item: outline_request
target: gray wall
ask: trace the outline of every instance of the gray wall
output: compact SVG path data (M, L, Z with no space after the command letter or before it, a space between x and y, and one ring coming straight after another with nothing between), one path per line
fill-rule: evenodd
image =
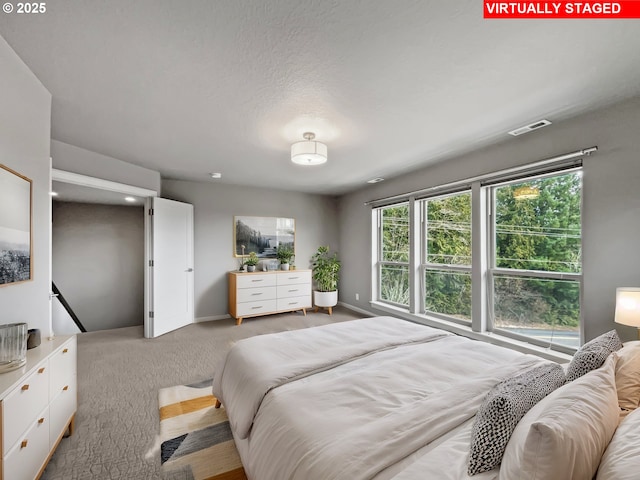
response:
M89 204L66 202L53 202L52 269L54 281L80 320L88 331L102 330L143 324L144 292L144 207Z
M51 140L51 152L53 168L138 187L154 190L160 193L161 182L160 175L157 171L151 170L65 143L55 140Z
M27 322L30 328L40 328L44 337L50 336L49 305L50 279L49 272L50 173L49 166L51 95L5 41L0 36L0 162L32 180L32 281L0 287L0 323Z
M371 242L370 207L363 206L365 201L437 185L523 164L596 145L600 148L594 156L584 159L583 184L583 309L586 341L614 327L627 340L638 338L635 329L614 324L615 290L617 286L640 286L640 254L637 249L640 231L640 97L617 105L550 126L538 131L414 172L344 196L339 199L339 223L340 247L343 262L340 295L343 302L370 310ZM360 293L360 301L355 300L355 293Z
M170 180L162 180L163 197L194 204L195 252L195 317L200 320L227 314L227 272L239 268L238 259L233 257L233 219L234 215L291 217L296 219L296 254L295 263L298 268L308 268L310 258L320 245L329 244L334 250L338 243L335 200L331 197L230 185Z

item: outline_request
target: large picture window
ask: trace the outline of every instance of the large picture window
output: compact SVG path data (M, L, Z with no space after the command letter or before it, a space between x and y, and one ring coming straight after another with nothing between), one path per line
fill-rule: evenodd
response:
M374 211L377 245L374 283L375 300L401 307L411 314L422 314L468 324L476 331L489 331L521 339L540 345L555 345L559 350L578 347L580 343L581 253L581 203L582 193L581 170L574 165L562 170L518 178L514 176L489 183L473 182L464 190L378 208Z
M493 187L494 221L492 226L494 233L493 263L490 271L493 284L493 327L540 339L577 347L579 343L581 250L581 177L579 171L561 175L555 175Z

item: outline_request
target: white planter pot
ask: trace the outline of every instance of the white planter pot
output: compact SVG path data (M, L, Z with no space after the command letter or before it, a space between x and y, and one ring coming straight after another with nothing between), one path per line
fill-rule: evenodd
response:
M314 302L315 306L322 307L332 307L338 304L338 290L330 292L326 292L314 291Z
M286 263L282 264L281 265L281 270L286 271L288 271L290 266L290 264Z

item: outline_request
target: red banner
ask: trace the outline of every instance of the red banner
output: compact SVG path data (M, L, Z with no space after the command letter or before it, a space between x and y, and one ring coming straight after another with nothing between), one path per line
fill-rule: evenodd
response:
M484 18L491 19L550 19L554 18L563 19L621 19L640 18L640 0L630 0L614 2L602 2L588 1L582 2L554 1L531 2L521 1L496 1L484 0Z

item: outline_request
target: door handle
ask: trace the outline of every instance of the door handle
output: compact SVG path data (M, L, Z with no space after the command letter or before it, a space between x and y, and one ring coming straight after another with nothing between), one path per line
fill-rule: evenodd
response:
M185 270L185 272L193 272L193 268L187 268L189 269Z

